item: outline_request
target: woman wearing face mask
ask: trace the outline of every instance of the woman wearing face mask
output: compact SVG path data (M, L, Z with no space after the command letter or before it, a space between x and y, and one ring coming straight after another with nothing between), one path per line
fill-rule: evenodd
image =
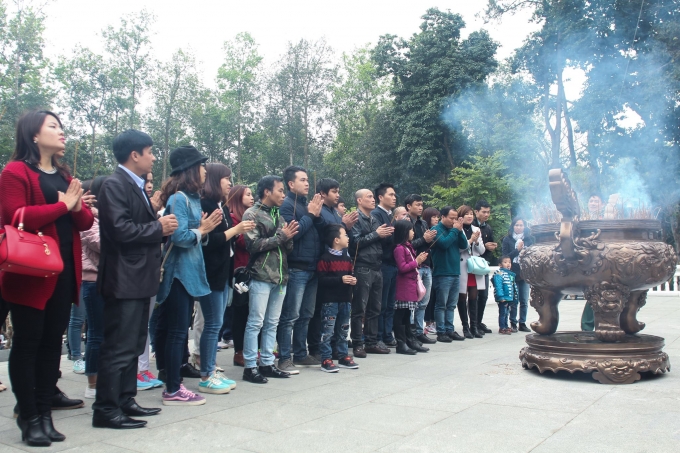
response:
M233 365L242 367L245 365L243 354L244 339L245 329L249 313L248 298L248 292L240 294L234 294L234 302L230 308L232 311L232 333L234 345L234 351ZM244 212L254 205L254 198L251 189L243 185L236 185L231 190L227 202L231 217L234 226L240 225ZM250 259L250 255L246 248L244 236L241 233L234 242L234 269L243 268L247 266Z
M156 338L157 363L159 356L164 356L161 365L165 371L166 389L162 394L163 405L181 405L185 406L205 404L205 398L186 389L180 382L180 369L188 338L188 332L195 299L210 294L210 287L207 280L202 247L210 241L208 236L223 220L223 213L218 209L208 215L202 212L200 195L206 179L205 157L192 146L183 146L172 151L170 155L171 175L163 184L161 199L166 208L165 215L172 214L176 216L179 227L169 238L164 249L164 261L161 272L162 279L156 301L160 304ZM227 394L231 386L215 375L210 377L211 387ZM165 329L168 334L158 334Z
M229 384L232 389L236 387L236 382L228 379L220 371L216 371L215 363L219 331L222 324L227 303L231 290L231 283L233 255L232 239L253 229L256 225L251 221L240 222L237 226L232 226L233 222L226 204L231 188L231 170L225 165L217 163L207 165L207 173L201 204L205 216L219 210L222 215L221 221L214 230L207 235L207 241L203 246L203 253L207 278L211 292L199 299L204 322L203 330L199 340L200 348L200 365L201 381L199 385L199 391L207 393L222 393L219 386L213 386L211 380L216 377Z
M530 332L530 330L526 325L526 319L528 310L529 290L529 284L522 278L519 262L519 255L523 248L530 246L535 242L530 230L526 225L526 221L518 216L512 220L507 236L503 239L502 246L502 255L509 256L512 260L511 271L515 273L517 286L519 291L519 330L518 328L517 305L511 306L510 318L512 331Z
M461 263L460 270L458 310L462 325L465 338L482 338L484 333L477 328L477 309L478 291L486 289L485 275L480 275L468 274L467 269L467 260L472 256L481 256L486 250L483 243L480 229L472 224L474 220L474 214L472 208L466 205L463 205L458 208L458 217L463 218L463 231L468 241L468 248L460 250Z

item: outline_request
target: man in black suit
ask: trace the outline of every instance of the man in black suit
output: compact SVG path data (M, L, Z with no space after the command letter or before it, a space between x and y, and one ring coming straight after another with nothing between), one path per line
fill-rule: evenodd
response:
M101 251L97 282L98 290L105 300L104 313L104 339L101 346L95 402L93 406L93 426L120 429L140 428L146 425L146 421L135 420L128 417L154 415L160 412L160 408L142 408L135 401L136 391L137 357L144 352L148 326L150 298L157 293L160 281L161 247L162 238L173 233L178 225L174 214L158 218L144 190L145 176L151 172L155 158L152 153L153 142L150 136L137 130L126 130L113 140L113 153L120 165L103 184L98 199L101 243Z

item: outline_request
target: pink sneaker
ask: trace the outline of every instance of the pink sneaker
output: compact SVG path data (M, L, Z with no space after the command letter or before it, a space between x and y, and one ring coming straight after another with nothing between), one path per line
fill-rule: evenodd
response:
M176 392L171 394L164 391L162 394L163 405L170 406L196 406L205 404L205 398L192 392L187 390L183 385L180 385L180 389Z

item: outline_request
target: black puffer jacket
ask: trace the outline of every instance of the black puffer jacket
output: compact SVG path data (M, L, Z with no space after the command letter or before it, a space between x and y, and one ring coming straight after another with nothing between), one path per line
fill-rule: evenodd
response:
M376 231L381 224L373 216L366 216L363 212L359 211L359 217L357 222L352 229L350 233L350 244L349 251L351 256L356 262L354 268L365 267L375 270L380 270L382 262L383 249L380 241L380 237Z

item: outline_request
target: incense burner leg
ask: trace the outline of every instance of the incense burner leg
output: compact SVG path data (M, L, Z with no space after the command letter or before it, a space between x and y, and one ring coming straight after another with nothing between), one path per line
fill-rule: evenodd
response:
M645 323L638 321L636 317L638 312L646 303L646 301L648 290L642 291L631 291L631 292L620 316L620 324L622 329L628 334L635 334L644 329Z
M531 323L531 328L540 335L549 335L556 332L559 321L559 316L558 305L562 297L561 292L544 289L540 289L532 286L531 291L531 306L536 310L539 315L539 320Z
M595 285L588 288L584 291L584 295L593 310L595 317L595 334L600 341L607 342L614 342L623 340L626 334L621 327L620 316L630 296L630 291L628 287L624 285L616 283L603 282Z

